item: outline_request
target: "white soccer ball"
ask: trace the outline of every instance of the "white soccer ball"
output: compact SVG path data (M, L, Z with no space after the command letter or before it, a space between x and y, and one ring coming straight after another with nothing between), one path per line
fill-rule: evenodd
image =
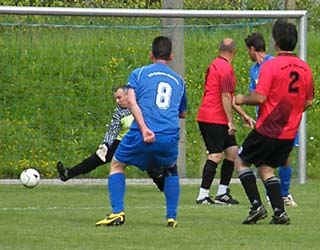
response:
M26 187L31 188L35 187L39 184L40 180L40 174L36 169L32 168L27 168L29 169L25 169L20 175L20 182Z

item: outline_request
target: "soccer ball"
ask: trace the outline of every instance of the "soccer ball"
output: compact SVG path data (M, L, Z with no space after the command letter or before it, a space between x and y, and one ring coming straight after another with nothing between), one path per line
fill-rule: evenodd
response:
M32 168L27 168L29 169L25 169L20 175L20 181L23 185L24 186L30 188L36 187L39 184L40 180L40 174L36 169Z

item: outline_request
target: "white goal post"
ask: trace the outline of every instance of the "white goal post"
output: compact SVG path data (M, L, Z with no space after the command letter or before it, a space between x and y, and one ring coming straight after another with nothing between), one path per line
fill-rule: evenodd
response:
M307 22L308 12L304 10L262 10L258 11L248 10L194 10L172 9L127 9L83 8L41 7L26 7L4 6L0 6L0 14L5 15L40 15L63 16L90 16L113 17L142 17L165 18L293 18L299 20L299 40L298 55L302 60L306 60L307 54ZM302 119L299 130L298 164L298 180L300 184L304 184L306 180L306 113L304 113Z

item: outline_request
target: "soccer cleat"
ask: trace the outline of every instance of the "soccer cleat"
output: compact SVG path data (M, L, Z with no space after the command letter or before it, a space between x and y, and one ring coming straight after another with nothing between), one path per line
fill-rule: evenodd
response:
M64 182L68 180L69 179L71 179L68 176L68 169L64 167L63 163L59 161L57 164L57 171L59 174L59 176L60 180Z
M210 198L212 197L206 197L202 199L198 199L196 200L196 204L199 204L208 205L216 203Z
M176 220L172 218L168 219L167 223L167 227L174 228L178 227L178 225L177 220Z
M105 218L101 220L96 223L96 226L118 226L124 224L125 220L125 213L123 212L119 212L121 213L114 213L108 214Z
M289 206L295 207L299 205L294 201L294 200L291 194L288 195L283 197L284 205Z
M231 195L230 194L230 189L228 188L226 193L215 197L214 203L216 204L227 205L232 205L239 204L239 202L237 200L233 199Z
M255 223L259 220L261 220L267 217L267 212L265 208L261 205L256 209L251 208L248 217L241 223L244 224L257 224Z
M276 224L289 225L290 223L290 219L286 213L287 212L282 212L280 216L278 216L274 215L270 223L271 224Z

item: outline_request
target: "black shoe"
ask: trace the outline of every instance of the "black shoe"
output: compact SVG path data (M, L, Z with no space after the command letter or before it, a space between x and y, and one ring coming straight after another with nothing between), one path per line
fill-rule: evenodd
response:
M226 193L215 197L214 203L216 204L227 205L232 205L239 204L239 202L237 200L233 199L231 195L230 194L230 189L228 188Z
M283 212L283 214L282 212L280 216L278 216L274 215L270 223L271 224L276 224L289 225L290 223L290 219L286 213L287 212Z
M257 224L255 223L259 220L261 220L267 217L267 212L265 208L261 205L256 209L251 208L251 209L248 216L242 223L245 224Z
M57 171L59 174L59 176L60 180L64 182L68 180L69 179L71 179L68 176L68 169L64 167L63 163L59 161L57 164Z
M206 205L215 204L215 202L209 197L205 197L205 198L197 200L196 199L196 204L201 204Z

